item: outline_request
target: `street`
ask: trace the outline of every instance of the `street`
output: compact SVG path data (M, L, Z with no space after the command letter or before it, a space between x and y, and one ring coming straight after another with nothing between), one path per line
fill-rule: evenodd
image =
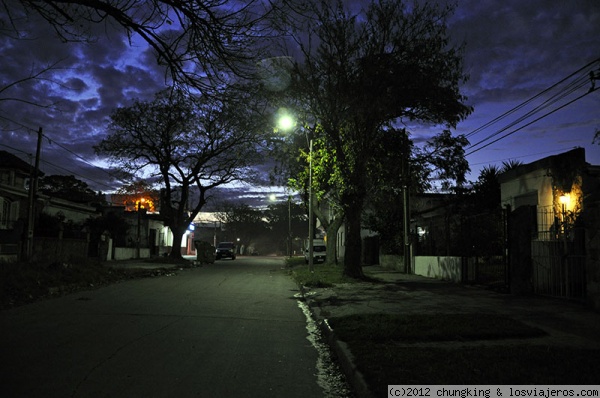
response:
M318 351L308 339L307 320L294 295L299 292L291 278L282 270L283 258L257 257L218 261L213 265L178 271L173 275L124 282L93 290L80 292L0 312L0 396L5 397L318 397L327 396L317 377Z

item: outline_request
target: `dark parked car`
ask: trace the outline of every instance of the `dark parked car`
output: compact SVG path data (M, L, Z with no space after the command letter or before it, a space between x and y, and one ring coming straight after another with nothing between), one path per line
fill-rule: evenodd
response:
M219 260L223 258L230 258L234 261L236 257L235 252L235 244L232 242L221 242L217 245L216 252L216 260Z

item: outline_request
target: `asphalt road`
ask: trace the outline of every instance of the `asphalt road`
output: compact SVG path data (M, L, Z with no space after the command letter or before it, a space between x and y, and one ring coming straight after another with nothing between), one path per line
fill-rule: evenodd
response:
M174 275L124 282L90 291L81 292L0 312L0 397L325 397L317 379L318 352L308 338L306 318L293 295L299 292L290 277L281 269L283 259L265 257L218 261L215 265L180 271Z

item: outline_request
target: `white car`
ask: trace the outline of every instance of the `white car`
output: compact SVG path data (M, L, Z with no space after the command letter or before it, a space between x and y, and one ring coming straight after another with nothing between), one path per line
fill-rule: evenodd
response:
M326 247L325 243L320 243L322 242L316 243L317 242L313 243L313 263L324 263L326 260ZM307 265L309 262L309 248L307 247L304 252L305 262Z

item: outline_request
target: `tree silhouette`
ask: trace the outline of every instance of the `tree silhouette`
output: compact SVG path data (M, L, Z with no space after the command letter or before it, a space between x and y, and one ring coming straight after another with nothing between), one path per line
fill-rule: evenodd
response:
M344 269L345 275L359 278L363 276L361 265L361 217L370 185L370 170L378 155L380 138L397 124L409 122L442 125L447 129L431 142L445 156L461 157L462 151L447 131L471 112L459 87L465 79L462 69L462 48L451 45L446 28L446 20L453 10L451 7L441 8L430 4L416 5L395 1L381 0L369 3L365 11L353 12L341 1L330 3L313 1L305 11L310 14L295 31L289 32L301 52L301 57L292 70L291 92L297 109L302 109L313 124L312 133L320 132L325 147L335 161L335 171L331 179L335 184L335 193L346 222ZM454 170L456 179L463 180L467 168L464 164Z
M257 148L263 138L260 127L254 118L249 98L247 107L239 108L237 102L227 103L210 96L192 97L179 90L167 90L157 94L155 101L145 102L136 101L132 106L118 109L112 114L111 133L95 147L97 153L107 156L122 169L138 173L145 173L160 180L160 215L173 234L174 244L170 254L172 258L181 258L179 243L188 226L207 202L207 194L216 187L235 181L250 179L254 171L249 167L263 160Z

